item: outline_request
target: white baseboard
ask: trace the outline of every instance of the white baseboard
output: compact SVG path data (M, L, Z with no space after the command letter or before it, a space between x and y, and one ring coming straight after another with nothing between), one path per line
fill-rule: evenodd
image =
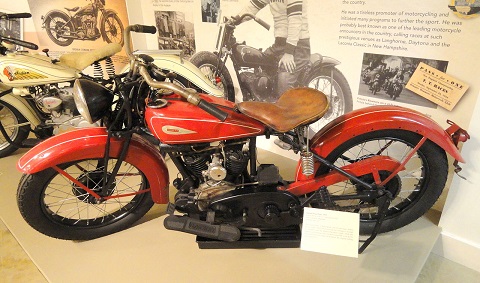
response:
M480 246L477 244L447 232L442 232L435 245L432 252L445 258L465 266L476 271L480 272Z

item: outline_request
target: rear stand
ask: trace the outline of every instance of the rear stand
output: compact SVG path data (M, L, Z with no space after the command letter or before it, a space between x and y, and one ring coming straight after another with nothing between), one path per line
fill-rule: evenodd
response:
M301 232L299 224L281 229L260 229L256 228L248 229L241 229L241 236L239 240L234 242L225 242L197 236L196 241L200 249L242 249L246 248L255 249L278 248L299 248L301 240ZM371 244L378 234L389 207L391 200L391 195L388 191L384 191L384 194L377 198L379 218L378 217L372 233L366 240L361 240L363 243L358 250L359 255ZM304 205L308 205L307 203L314 199L321 202L326 201L320 195L324 195L321 187L321 189L314 193Z

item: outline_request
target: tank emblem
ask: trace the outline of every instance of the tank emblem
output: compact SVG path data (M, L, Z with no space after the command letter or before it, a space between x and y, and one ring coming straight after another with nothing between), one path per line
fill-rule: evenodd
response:
M48 77L39 73L33 72L32 71L20 68L16 68L9 66L8 66L4 68L3 73L9 80L9 81L20 80L24 80L43 79Z
M193 134L197 133L197 132L179 127L175 126L166 125L162 127L162 131L166 134L173 135L178 135Z

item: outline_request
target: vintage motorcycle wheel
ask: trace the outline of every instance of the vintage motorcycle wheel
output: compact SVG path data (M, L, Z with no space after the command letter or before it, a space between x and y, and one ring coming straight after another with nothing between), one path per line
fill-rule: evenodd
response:
M50 14L46 16L45 27L47 34L52 41L56 44L62 46L68 46L73 42L74 38L66 38L62 35L73 36L74 27L69 18L66 14L59 12L55 11Z
M311 132L316 133L328 123L338 117L352 110L353 106L351 89L350 88L348 82L343 74L337 68L323 68L321 69L313 70L311 74L306 81L306 86L312 88L319 90L326 94L330 104L329 109L321 119L309 126Z
M108 43L117 43L123 46L124 44L124 37L123 35L124 31L124 27L120 19L117 15L113 13L108 13L101 23L101 28L102 38Z
M220 64L219 58L213 53L206 51L203 51L196 53L190 58L190 62L200 69L205 76L216 86L223 91L225 99L230 101L235 102L235 93L232 79L230 73L226 67L222 68L221 72L218 77L214 75L217 68Z
M81 183L105 197L123 194L139 193L129 196L109 199L99 202L85 190L51 168L29 175L23 175L18 188L17 199L19 209L24 219L36 230L46 235L60 239L73 240L87 240L97 238L123 230L130 226L148 212L152 206L153 202L149 191L142 193L148 187L148 183L143 173L131 164L123 161L112 188L102 193L100 191L103 178L103 159L93 159L72 162L64 164L58 166ZM106 167L109 176L117 160L111 159Z
M0 121L2 124L11 141L16 144L20 144L27 138L29 134L30 126L26 125L19 127L15 125L26 123L28 122L26 118L16 109L11 105L4 101L0 101ZM9 143L5 138L1 132L0 135L0 158L4 157L9 155L18 149L18 146Z
M434 204L442 192L445 185L448 173L448 165L445 151L433 142L427 140L420 148L410 161L405 164L406 169L400 172L390 181L386 185L386 189L391 192L394 198L390 205L385 219L379 232L388 232L402 227L414 221L426 213ZM362 134L347 141L334 150L326 159L338 166L342 166L377 155L387 155L397 160L402 160L421 138L417 133L401 130L384 130ZM353 208L349 211L360 213L360 234L371 234L378 218L378 208ZM355 194L362 188L346 181L327 188L331 195L338 195ZM336 201L339 206L355 206L363 203L357 200ZM374 183L371 174L360 178L369 183ZM329 170L325 168L319 168L317 175L325 173ZM384 179L388 176L390 172L380 172L380 177Z

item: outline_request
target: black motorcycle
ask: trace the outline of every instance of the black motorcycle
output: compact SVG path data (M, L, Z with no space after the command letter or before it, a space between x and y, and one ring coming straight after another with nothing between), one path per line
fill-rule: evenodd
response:
M193 55L190 60L193 64L200 68L211 81L225 91L229 100L235 101L235 93L232 78L226 66L227 59L231 59L242 93L244 101L273 101L279 95L275 89L277 77L278 63L264 56L261 50L248 46L245 42L237 43L234 33L236 27L248 16L268 30L270 26L262 20L251 14L245 14L230 20L224 17L224 24L220 26L217 42L216 52L201 51ZM333 58L314 53L311 57L311 63L300 76L297 87L305 86L319 90L326 94L329 100L330 108L323 118L310 128L316 132L327 123L335 118L352 110L352 97L350 88L345 77L335 66L341 63Z
M44 16L42 16L43 26L51 40L58 45L63 46L68 46L75 40L95 40L101 37L105 41L109 43L120 43L123 47L123 32L124 28L122 23L116 12L110 9L105 9L105 0L90 0L91 3L83 7L65 8L69 14L59 10L51 10Z

